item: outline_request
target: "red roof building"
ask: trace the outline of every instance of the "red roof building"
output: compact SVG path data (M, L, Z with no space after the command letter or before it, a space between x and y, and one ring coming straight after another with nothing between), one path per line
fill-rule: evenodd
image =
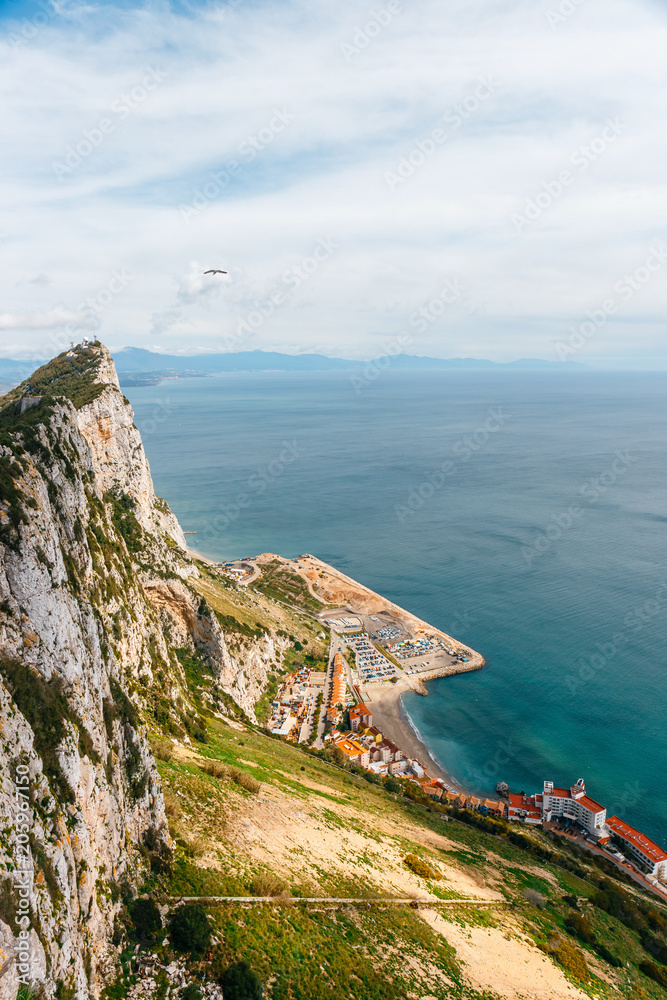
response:
M667 881L667 852L644 835L620 819L614 816L607 820L607 825L613 836L622 844L625 851L633 862L639 862L643 868L648 868L650 873L659 879Z
M584 779L579 779L568 789L555 788L553 782L545 781L542 799L543 820L548 821L555 819L568 819L575 822L599 839L603 838L607 835L605 830L606 816L606 808L596 802L586 795Z
M361 702L349 710L351 726L352 730L356 732L361 728L365 729L372 726L372 714L369 708L368 704Z
M528 796L521 794L509 794L508 798L507 817L510 821L518 821L534 825L540 824L542 820L542 812L539 805L536 801L536 796Z

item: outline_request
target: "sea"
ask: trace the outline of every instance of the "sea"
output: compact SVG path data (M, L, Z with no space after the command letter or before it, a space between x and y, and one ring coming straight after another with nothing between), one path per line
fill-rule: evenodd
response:
M480 671L428 682L429 696L405 695L404 710L434 757L465 788L488 795L502 779L515 791L538 792L546 778L565 788L582 776L590 796L667 848L667 443L665 402L667 373L509 371L407 372L369 367L355 372L239 373L167 381L153 387L125 387L141 431L158 493L169 501L195 549L216 561L271 551L290 557L310 552L482 653L487 663Z

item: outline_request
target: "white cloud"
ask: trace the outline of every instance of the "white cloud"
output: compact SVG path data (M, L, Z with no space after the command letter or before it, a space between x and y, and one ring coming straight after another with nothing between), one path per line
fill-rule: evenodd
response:
M71 310L63 306L57 306L45 312L5 313L0 313L0 330L17 331L33 331L55 329L68 326L82 330L96 330L99 326L98 320L89 313Z
M160 5L134 9L69 5L70 18L55 16L22 44L0 42L0 80L7 151L0 189L0 229L13 237L0 243L0 292L8 316L49 315L53 296L81 303L107 289L115 271L126 269L133 277L99 313L100 336L108 342L180 350L185 336L192 350L225 348L244 316L284 281L283 274L306 257L320 238L332 236L341 246L252 337L252 347L322 349L341 355L370 356L404 329L414 334L414 353L485 356L502 360L525 355L555 358L554 344L603 300L616 280L639 265L656 239L667 241L663 101L666 78L667 18L663 6L648 0L589 0L553 27L546 17L558 0L482 0L477 4L416 0L377 32L365 30L377 7L364 0L259 4L244 2L193 9L187 18ZM661 352L667 291L657 275L579 356L646 358ZM466 296L420 333L409 318L436 294L447 277L460 281ZM598 154L601 131L616 117L628 126ZM497 80L489 97L474 103L480 80ZM538 216L518 232L515 217L531 210L537 202ZM25 325L26 344L39 348L39 326ZM59 179L52 167L70 151L71 168ZM140 93L148 70L160 75L158 85ZM559 173L568 170L573 178L557 195ZM230 277L202 275L208 267L222 267ZM49 274L51 286L35 282L39 273ZM22 29L5 22L8 37ZM434 128L448 134L435 142Z

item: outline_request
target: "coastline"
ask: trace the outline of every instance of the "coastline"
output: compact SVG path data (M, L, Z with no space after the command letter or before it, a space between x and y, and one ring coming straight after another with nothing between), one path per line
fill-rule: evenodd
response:
M448 787L456 792L469 793L434 757L428 746L415 728L403 704L403 695L410 690L415 690L414 686L403 679L396 684L365 684L363 690L368 699L373 716L373 725L377 728L392 742L399 746L407 756L418 759L428 771L430 777L441 779Z

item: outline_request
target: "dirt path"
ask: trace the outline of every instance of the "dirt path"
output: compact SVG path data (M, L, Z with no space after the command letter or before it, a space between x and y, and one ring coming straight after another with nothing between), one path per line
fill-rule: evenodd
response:
M242 897L228 896L172 896L165 899L170 902L199 903L210 905L227 902L252 903L265 903L293 905L299 903L330 904L343 904L361 906L371 904L410 905L415 904L425 906L432 910L434 906L444 906L467 905L490 907L504 906L508 905L505 901L489 900L474 898L454 898L445 900L429 899L414 897L392 898L384 897L352 898L348 897L293 897L271 896L246 896Z

